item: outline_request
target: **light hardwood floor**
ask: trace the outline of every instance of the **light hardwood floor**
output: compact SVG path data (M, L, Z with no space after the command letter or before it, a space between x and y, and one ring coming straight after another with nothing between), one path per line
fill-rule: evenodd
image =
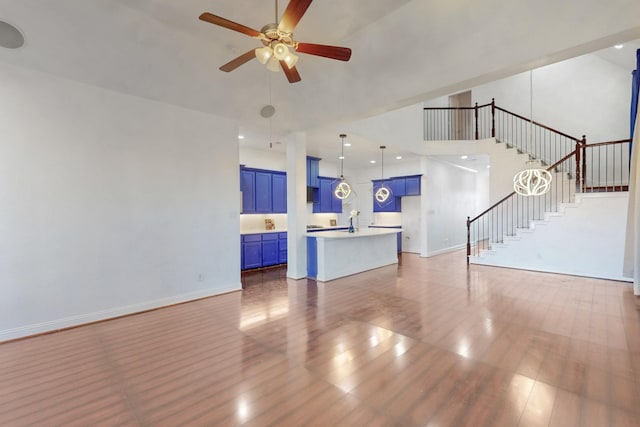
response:
M327 283L287 280L283 268L243 275L245 290L150 312L0 345L0 426L418 426L640 426L640 302L625 283L479 266L466 267L464 255L459 252L426 259L404 253L399 266L386 267Z

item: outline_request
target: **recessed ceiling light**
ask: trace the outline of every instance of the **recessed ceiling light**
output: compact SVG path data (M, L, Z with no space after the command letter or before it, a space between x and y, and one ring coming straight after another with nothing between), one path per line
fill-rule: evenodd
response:
M618 44L613 46L615 47L613 48L619 49L623 48L624 45L622 44Z
M346 147L350 147L351 145L351 143L345 142L344 145Z
M489 165L487 165L487 168L491 168L491 166Z
M344 156L339 156L339 159L342 160L344 159Z
M370 160L371 165L372 164L375 164L377 162L374 160Z
M401 160L402 158L402 156L396 156L396 160Z
M242 135L238 135L238 139L244 139L244 136Z
M464 160L468 159L468 156L466 155L464 155L460 157L463 161Z

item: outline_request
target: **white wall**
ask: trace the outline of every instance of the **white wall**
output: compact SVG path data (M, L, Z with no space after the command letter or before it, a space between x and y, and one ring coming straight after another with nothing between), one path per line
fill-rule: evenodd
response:
M234 124L212 116L53 77L49 75L0 64L0 113L3 125L0 146L0 326L0 341L240 288L239 193L237 130Z
M586 55L533 70L533 120L578 138L585 134L589 143L629 138L629 114L631 71L604 60L595 55ZM493 97L498 105L520 115L530 118L530 80L529 71L473 88L472 92L473 100L481 105L490 102Z
M254 168L281 171L286 171L286 153L280 151L270 150L264 150L246 147L241 146L239 150L239 164L249 167Z
M427 163L426 186L422 193L427 197L427 257L466 246L466 225L467 216L476 209L476 174L452 166L446 163L430 158Z

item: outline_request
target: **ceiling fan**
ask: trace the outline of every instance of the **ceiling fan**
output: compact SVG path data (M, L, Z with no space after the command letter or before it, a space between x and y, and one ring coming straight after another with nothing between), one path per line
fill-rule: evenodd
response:
M230 72L252 59L256 58L271 71L278 71L281 67L290 83L299 82L301 78L295 66L298 58L292 51L344 61L348 61L351 56L351 49L343 47L332 46L299 42L293 38L293 32L296 26L310 5L313 0L290 0L280 22L266 25L259 31L207 12L200 15L199 19L203 21L242 33L260 40L264 46L260 48L253 49L243 54L220 67L221 71ZM278 18L277 7L279 1L275 0L276 12L276 22Z

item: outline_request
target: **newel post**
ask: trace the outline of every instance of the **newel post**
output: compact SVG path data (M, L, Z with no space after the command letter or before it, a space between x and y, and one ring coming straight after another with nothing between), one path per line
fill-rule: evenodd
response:
M467 265L469 265L469 258L471 254L470 234L470 225L471 223L469 215L467 218Z
M474 110L475 126L475 139L477 140L479 139L479 135L478 112L478 104L476 101Z
M580 169L581 161L581 149L580 142L576 141L574 154L575 153L576 170L575 179L576 193L581 193L581 173Z
M496 135L495 130L495 100L496 99L492 98L491 107L491 137L494 138L495 138Z
M581 187L584 191L585 187L586 177L586 143L587 145L586 139L586 135L584 135L583 134L581 143L582 149L582 154L581 181Z

